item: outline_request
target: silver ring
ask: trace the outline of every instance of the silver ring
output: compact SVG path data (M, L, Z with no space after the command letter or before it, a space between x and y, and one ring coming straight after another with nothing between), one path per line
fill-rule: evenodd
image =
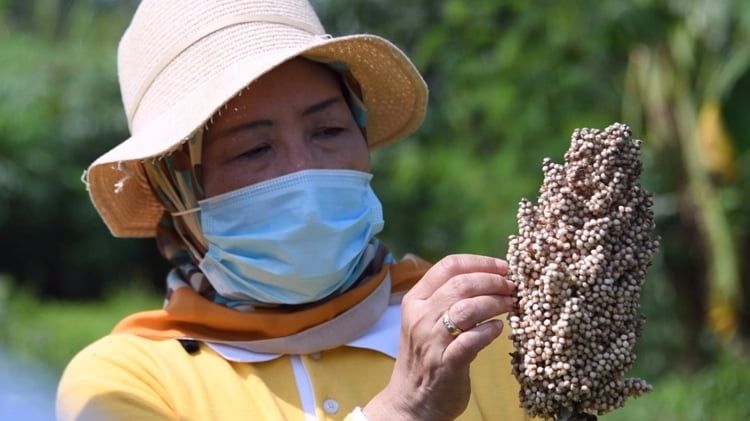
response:
M456 337L461 334L463 330L457 327L453 320L449 316L447 310L443 315L441 320L444 326L448 332L452 337Z

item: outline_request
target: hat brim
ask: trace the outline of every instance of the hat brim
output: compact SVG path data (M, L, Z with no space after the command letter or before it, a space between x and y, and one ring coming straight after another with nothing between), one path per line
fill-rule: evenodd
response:
M360 85L368 116L368 143L371 148L405 137L414 131L424 119L427 100L426 84L410 60L395 46L383 38L372 35L353 35L328 39L316 37L307 45L257 54L234 62L205 83L195 87L173 106L143 127L126 140L94 161L87 171L87 185L93 204L114 236L119 237L152 237L164 209L151 190L139 161L164 155L177 148L197 129L201 127L225 103L245 87L275 67L297 56L304 56L318 61L343 62Z

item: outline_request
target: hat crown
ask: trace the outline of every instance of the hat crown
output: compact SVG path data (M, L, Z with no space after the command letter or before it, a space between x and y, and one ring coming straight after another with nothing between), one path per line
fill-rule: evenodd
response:
M143 0L138 7L132 20L120 42L118 50L118 75L123 102L131 132L135 133L141 123L145 123L162 110L156 109L148 103L150 97L159 96L157 103L167 107L165 96L172 103L179 101L182 96L187 94L185 87L168 83L169 77L164 77L170 67L190 66L191 59L179 64L180 58L188 50L200 48L213 33L229 30L236 25L255 25L255 31L251 31L247 41L258 48L258 54L274 48L274 42L258 42L274 39L274 30L282 26L293 27L311 35L319 35L326 32L308 0ZM194 74L193 83L201 83L201 78L207 78L211 75ZM205 53L193 53L209 60ZM166 84L161 79L167 79L167 86L154 86ZM184 73L190 70L183 68L180 73Z

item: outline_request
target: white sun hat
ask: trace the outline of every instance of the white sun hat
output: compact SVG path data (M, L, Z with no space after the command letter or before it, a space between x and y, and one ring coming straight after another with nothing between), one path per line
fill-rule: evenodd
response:
M152 237L164 209L152 192L139 161L161 156L177 148L224 104L249 84L281 63L300 55L318 61L344 63L361 88L363 101L367 110L367 135L370 148L407 136L420 125L424 117L427 99L426 84L410 60L394 45L381 37L366 34L335 37L326 34L314 10L307 0L143 0L118 45L118 77L131 136L92 163L85 175L92 202L113 235L120 237Z

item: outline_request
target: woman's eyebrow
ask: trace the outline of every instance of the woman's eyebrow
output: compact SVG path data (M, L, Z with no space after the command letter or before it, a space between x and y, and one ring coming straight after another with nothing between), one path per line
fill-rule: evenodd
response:
M270 120L266 119L262 119L260 120L255 120L241 123L222 132L219 136L226 136L234 134L240 131L249 130L255 129L261 127L272 127L274 123Z
M227 136L242 131L255 129L261 127L272 127L274 124L272 120L266 119L259 119L239 124L228 129L222 132L220 136ZM308 115L320 112L334 105L343 99L340 95L323 100L308 107L302 112L303 117Z

